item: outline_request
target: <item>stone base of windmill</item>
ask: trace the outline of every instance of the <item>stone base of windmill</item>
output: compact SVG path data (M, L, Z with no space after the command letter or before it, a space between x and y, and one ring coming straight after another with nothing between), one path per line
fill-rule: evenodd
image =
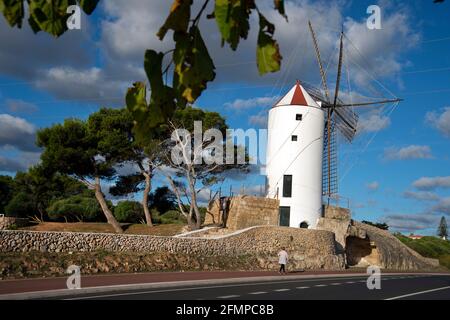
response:
M315 230L309 230L312 236L315 232L328 231L333 233L335 238L336 256L345 256L345 264L347 268L366 268L370 266L377 266L383 269L396 270L432 270L439 266L438 260L425 258L402 243L393 235L387 231L352 220L350 209L333 206L324 206L323 217L319 219ZM250 196L238 196L230 199L230 204L226 226L222 232L216 229L222 228L222 213L219 209L219 201L211 202L205 220L205 226L216 227L218 228L204 233L206 237L221 233L225 234L255 226L279 226L279 200Z

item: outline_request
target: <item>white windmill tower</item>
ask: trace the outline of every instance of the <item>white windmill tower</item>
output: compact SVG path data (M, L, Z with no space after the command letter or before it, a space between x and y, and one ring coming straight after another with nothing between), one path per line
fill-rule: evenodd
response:
M298 81L293 88L269 111L267 158L266 166L268 194L277 196L280 200L280 225L295 227L315 227L317 219L321 216L322 208L322 166L325 113L320 104L315 101L302 86Z
M355 135L359 116L354 112L353 107L368 106L378 106L390 103L399 103L401 99L390 99L346 104L339 99L339 94L343 56L343 31L340 37L340 47L336 85L333 100L330 100L330 95L317 41L311 23L309 23L320 71L322 82L322 90L302 84L298 81L290 91L269 110L267 157L266 165L267 183L267 197L277 197L280 201L280 225L301 228L315 228L318 220L322 216L323 196L330 198L337 196L338 189L336 136L338 132L350 143Z

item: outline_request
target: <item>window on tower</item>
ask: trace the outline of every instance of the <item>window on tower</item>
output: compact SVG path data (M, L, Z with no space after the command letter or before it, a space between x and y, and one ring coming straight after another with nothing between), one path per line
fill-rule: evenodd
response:
M283 180L283 197L286 198L291 198L292 196L292 175L284 175Z
M298 136L297 135L293 135L292 137L292 141L296 142L297 140L298 142Z
M296 114L296 120L298 121L302 121L302 114Z

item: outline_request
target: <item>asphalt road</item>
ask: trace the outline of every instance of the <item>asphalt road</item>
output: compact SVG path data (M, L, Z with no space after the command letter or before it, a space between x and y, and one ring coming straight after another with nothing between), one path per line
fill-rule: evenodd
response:
M80 296L64 297L66 299L87 300L85 299L114 300L221 300L306 300L316 299L325 300L401 300L417 299L424 300L450 300L450 275L403 275L381 276L381 290L368 290L367 285L367 276L331 277L316 279L307 279L295 280L283 277L278 280L267 282L237 283L231 284L200 286L190 286L164 289L142 290L109 293L107 292Z

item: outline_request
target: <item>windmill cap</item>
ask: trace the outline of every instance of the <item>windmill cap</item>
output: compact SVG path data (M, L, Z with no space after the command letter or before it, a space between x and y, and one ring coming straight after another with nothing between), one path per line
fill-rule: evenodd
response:
M309 94L304 88L301 84L299 80L297 80L296 83L286 95L277 102L274 106L275 107L294 105L303 106L309 106L318 108L320 107L317 103Z

